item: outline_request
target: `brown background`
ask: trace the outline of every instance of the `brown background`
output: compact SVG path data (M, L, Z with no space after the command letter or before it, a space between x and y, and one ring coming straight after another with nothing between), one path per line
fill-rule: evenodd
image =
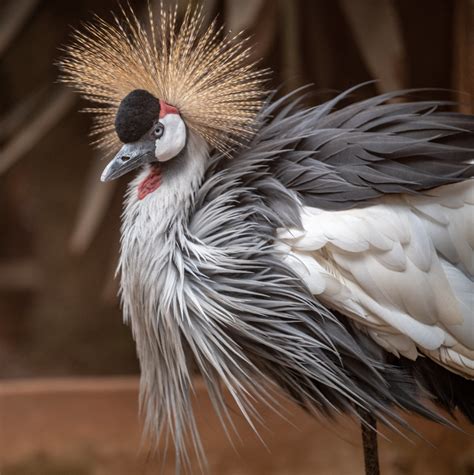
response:
M107 439L115 447L111 433L94 441L92 453L81 472L74 472L71 467L61 469L36 458L42 450L46 458L54 454L27 429L38 413L45 414L53 428L59 417L67 429L60 439L73 441L66 458L73 460L72 450L81 397L74 399L75 380L65 380L59 392L51 388L49 403L39 401L37 391L48 391L49 380L30 387L20 399L11 395L24 390L29 378L129 375L139 371L130 334L121 321L113 277L117 254L121 198L126 180L105 186L97 181L104 163L88 144L89 117L76 111L86 105L56 83L58 71L54 64L73 27L97 14L109 19L117 1L0 0L0 388L7 388L0 405L0 457L4 457L6 469L2 474L24 473L33 464L33 473L119 473L118 469L96 459ZM376 77L380 81L361 90L360 96L403 87L431 87L451 89L443 94L459 101L461 110L473 111L474 5L473 0L205 0L204 6L209 18L219 13L219 19L236 31L245 28L254 38L254 55L274 70L273 85L284 91L312 82L314 104L337 91ZM232 458L219 437L213 443L213 458L229 462L228 473L343 473L335 464L316 469L314 460L327 460L328 450L343 450L344 443L335 437L330 448L318 450L327 430L299 414L298 424L309 426L307 435L287 437L287 427L277 423L276 453L270 454L255 442L255 454L263 471L258 472ZM90 408L111 413L99 425L93 411L89 412L89 442L109 418L123 422L124 432L132 434L126 443L133 468L123 473L146 473L133 462L138 439L135 415L135 390L118 386L106 393L116 403L95 406L93 394L102 394L102 380L87 380ZM450 432L427 460L446 460L434 463L441 473L468 473L472 468L467 439ZM19 440L29 448L14 458L14 449L1 451L13 425ZM419 473L415 456L410 456L401 473L412 470ZM286 459L279 472L270 461ZM345 473L360 473L360 456L353 468ZM123 420L114 416L113 410L129 414ZM145 3L137 0L131 2L139 12ZM343 464L343 456L333 456L330 461ZM301 454L301 447L306 447L312 455ZM122 400L124 390L130 400ZM223 467L213 473L224 473Z

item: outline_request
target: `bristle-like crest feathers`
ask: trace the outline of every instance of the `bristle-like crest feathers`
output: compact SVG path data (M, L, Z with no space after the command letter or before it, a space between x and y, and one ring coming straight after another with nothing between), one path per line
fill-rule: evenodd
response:
M87 99L97 104L86 110L95 114L96 118L92 135L96 137L96 143L110 151L119 147L119 142L114 130L114 118L121 100L133 89L143 89L177 108L190 129L202 136L211 145L224 153L253 136L255 118L262 105L263 85L267 73L250 60L251 48L241 34L224 36L215 19L206 29L202 7L188 7L182 21L178 22L178 8L168 9L161 5L159 18L155 18L152 9L148 9L147 26L143 25L131 9L121 11L114 24L110 24L97 17L94 22L86 25L83 32L76 32L71 45L67 47L67 55L60 63L63 82L72 85Z

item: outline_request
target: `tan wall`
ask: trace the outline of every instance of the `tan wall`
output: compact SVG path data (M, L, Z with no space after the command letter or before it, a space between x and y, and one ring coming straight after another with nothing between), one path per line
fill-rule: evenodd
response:
M173 455L169 450L167 459L163 460L164 450L161 446L155 456L149 456L146 449L140 451L140 427L137 416L137 380L133 378L28 380L0 384L0 474L5 475L107 475L158 474L162 462L165 467L164 474L174 474ZM284 413L291 423L264 407L260 408L267 426L259 429L266 448L240 416L234 418L240 438L234 437L235 451L222 431L199 382L196 402L198 422L209 459L210 473L216 475L324 475L354 475L363 473L362 456L358 426L354 421L341 417L332 422L320 422L290 404L284 403ZM415 418L409 417L409 421L425 439L406 433L411 441L382 428L382 433L389 438L379 438L382 471L383 475L422 474L441 475L470 474L474 465L474 437ZM466 423L460 423L465 430L470 430Z

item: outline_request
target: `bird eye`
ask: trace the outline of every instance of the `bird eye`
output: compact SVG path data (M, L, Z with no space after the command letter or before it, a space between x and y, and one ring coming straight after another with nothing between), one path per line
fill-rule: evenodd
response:
M163 124L159 123L160 124L157 124L153 131L153 133L154 137L159 138L157 139L161 138L164 132L164 128Z

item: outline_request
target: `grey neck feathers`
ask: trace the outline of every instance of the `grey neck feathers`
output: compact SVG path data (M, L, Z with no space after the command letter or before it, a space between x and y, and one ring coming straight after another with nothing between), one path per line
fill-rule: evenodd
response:
M141 366L140 401L142 410L146 413L145 431L158 437L167 422L180 430L192 416L189 387L191 383L186 363L187 355L179 331L182 320L187 318L186 305L184 250L187 246L187 223L195 195L203 179L208 157L208 147L202 139L189 134L188 142L182 154L161 165L161 186L139 201L137 190L139 184L149 172L145 169L129 186L123 218L119 269L121 273L120 290L125 322L130 323L133 335L137 343L137 351Z
M159 188L146 196L143 200L139 200L137 191L139 183L147 176L149 170L145 168L131 183L128 190L122 224L121 253L119 267L121 274L121 294L125 320L132 321L132 329L135 333L136 329L133 320L157 320L157 301L163 302L175 292L169 275L181 274L182 270L178 264L180 251L186 238L186 226L196 191L202 182L208 157L208 148L206 142L189 132L187 145L181 154L167 162L161 164L161 184Z
M206 143L201 139L194 135L190 135L186 146L183 152L176 157L166 162L162 163L162 184L158 190L156 196L152 198L158 202L167 216L171 222L174 218L168 215L174 211L178 213L177 218L187 217L189 206L194 198L195 193L202 182L208 158L208 148Z
M168 230L179 225L186 217L195 193L202 181L208 157L208 148L206 142L189 131L188 140L186 146L180 154L174 158L160 164L161 176L161 184L158 189L146 196L143 200L139 200L137 194L138 184L149 174L149 167L145 168L130 184L127 195L122 229L122 233L147 231L141 227L146 226L155 236L161 230Z

